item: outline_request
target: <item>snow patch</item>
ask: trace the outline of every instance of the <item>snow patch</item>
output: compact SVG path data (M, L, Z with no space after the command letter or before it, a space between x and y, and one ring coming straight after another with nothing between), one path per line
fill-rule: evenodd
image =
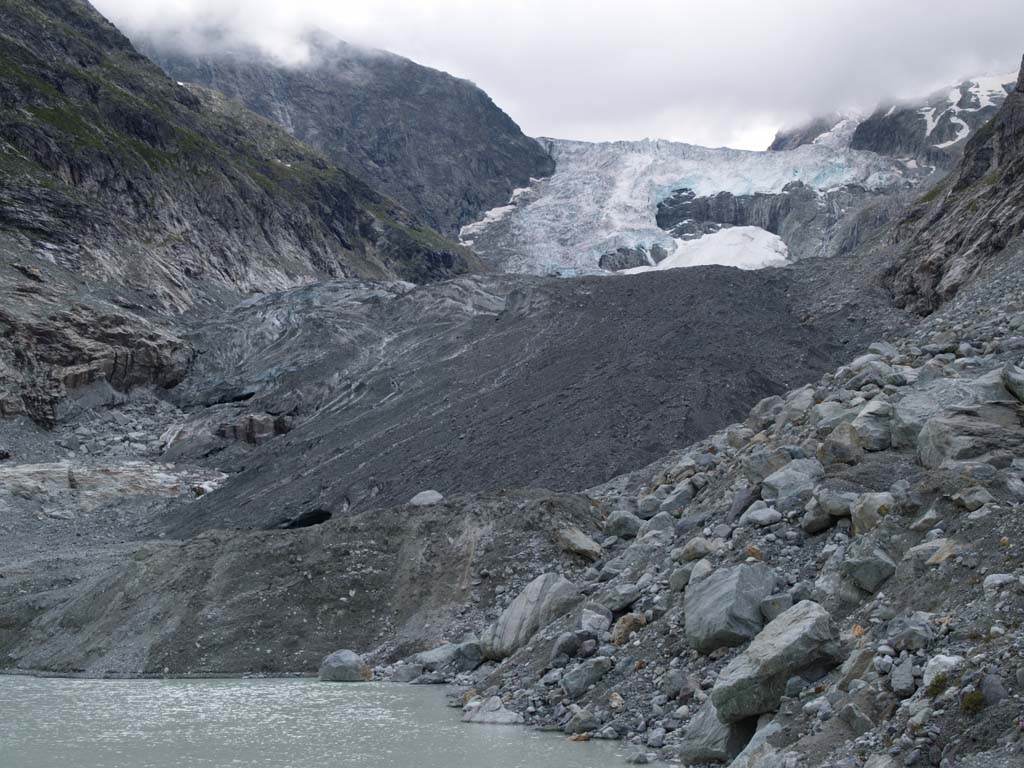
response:
M694 240L677 241L675 251L657 265L637 267L617 273L631 275L663 270L711 265L724 265L746 270L785 266L789 261L788 247L780 237L759 227L744 226L724 229Z

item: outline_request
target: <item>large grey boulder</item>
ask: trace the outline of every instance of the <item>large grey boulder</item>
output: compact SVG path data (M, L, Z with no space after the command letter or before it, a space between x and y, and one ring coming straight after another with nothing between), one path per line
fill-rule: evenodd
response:
M727 722L736 722L777 709L789 679L797 674L807 679L814 679L839 662L837 635L828 612L816 603L805 600L790 608L767 625L748 647L722 670L710 695L721 719Z
M336 651L323 659L319 668L318 676L321 681L336 682L363 682L372 679L372 671L362 660L360 656L353 651L345 649Z
M824 476L824 468L817 459L795 459L765 478L762 485L762 498L781 511L788 511L798 506L802 506L810 497L818 480Z
M516 725L521 724L525 721L522 715L505 707L501 698L497 696L492 696L488 698L475 697L464 705L462 722L473 723L503 725Z
M691 583L686 589L684 603L686 637L692 646L701 652L708 653L720 647L740 645L754 637L764 624L760 606L762 600L774 593L776 580L774 572L763 564L743 564L730 568L719 569L698 583Z
M634 538L637 534L642 526L643 522L640 518L625 510L618 510L612 512L605 523L604 530L605 534L618 537L624 539Z
M536 578L520 593L504 611L496 622L484 631L480 643L485 659L502 660L527 643L538 629L573 607L580 599L579 590L569 581L559 574L547 573Z
M754 729L749 723L735 724L724 722L719 716L712 698L708 699L691 721L686 730L685 736L680 745L679 754L687 763L724 762L732 760L739 755L752 737Z
M443 669L450 669L457 672L464 672L473 670L483 662L483 655L480 643L474 639L461 643L448 643L430 650L415 654L408 660L413 664L422 665L428 672Z
M927 420L918 437L917 448L920 461L927 468L937 468L967 461L984 461L996 454L1009 455L1024 453L1024 430L1021 426L1016 404L1004 403L987 403L979 405L948 410Z
M958 379L944 378L929 382L908 392L895 404L891 429L893 446L897 448L907 448L915 446L919 435L927 420L951 406L967 405L977 402L977 394L968 382Z
M574 699L582 695L593 685L600 681L612 668L613 664L610 658L603 656L599 656L587 660L563 676L560 682L563 691L569 698Z
M859 437L861 446L868 451L880 451L888 448L892 445L891 432L891 422L894 410L891 404L883 400L876 399L868 403L852 422L852 426Z
M566 551L593 562L599 560L602 555L602 547L590 537L585 534L577 527L573 526L556 531L556 539L559 545Z
M884 583L896 572L897 566L895 562L883 548L870 538L860 538L848 547L841 569L842 574L850 579L860 588L872 594L878 591Z
M1024 370L1012 364L1008 364L1001 370L1001 375L1002 383L1006 390L1012 394L1016 399L1024 403Z

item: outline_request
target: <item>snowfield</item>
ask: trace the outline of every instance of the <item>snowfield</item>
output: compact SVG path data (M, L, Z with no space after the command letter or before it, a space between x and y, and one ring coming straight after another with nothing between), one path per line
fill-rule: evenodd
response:
M494 267L511 272L541 274L600 274L599 257L622 247L661 245L668 253L668 261L679 266L712 263L752 268L753 264L779 263L777 243L768 248L775 255L770 259L757 256L730 237L700 238L700 256L690 248L693 241L676 240L656 225L657 204L676 189L691 188L700 196L726 191L737 195L780 192L787 183L799 180L821 192L852 183L875 189L901 183L907 169L898 162L869 152L858 152L842 146L842 141L827 141L784 152L761 152L708 148L660 140L600 143L554 140L544 140L556 162L556 174L517 192L509 204L486 214L481 221L463 227L462 240Z
M783 240L778 236L758 227L744 226L723 229L715 233L706 235L698 239L680 242L675 252L656 265L640 267L624 270L617 274L638 274L646 272L688 267L712 265L723 265L749 270L783 266L788 263L789 251Z

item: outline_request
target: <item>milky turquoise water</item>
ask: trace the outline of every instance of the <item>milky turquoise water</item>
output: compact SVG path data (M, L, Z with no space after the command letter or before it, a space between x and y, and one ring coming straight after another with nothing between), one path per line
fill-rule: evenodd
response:
M518 727L462 724L459 711L445 706L441 688L381 683L331 684L308 679L224 680L153 680L107 681L0 676L0 768L417 768L605 768L623 765L623 747L605 742L575 743L561 736Z

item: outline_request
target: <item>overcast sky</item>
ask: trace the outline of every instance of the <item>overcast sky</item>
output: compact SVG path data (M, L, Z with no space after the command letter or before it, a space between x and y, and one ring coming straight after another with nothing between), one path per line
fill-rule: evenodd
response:
M386 49L476 82L531 135L594 140L665 138L709 145L761 149L769 143L776 127L835 110L868 110L881 98L921 95L971 74L1016 70L1024 52L1024 2L1020 0L741 0L502 0L92 0L96 6L127 33L224 27L236 41L254 44L283 59L300 63L306 54L298 39L307 28L320 27L348 41Z

